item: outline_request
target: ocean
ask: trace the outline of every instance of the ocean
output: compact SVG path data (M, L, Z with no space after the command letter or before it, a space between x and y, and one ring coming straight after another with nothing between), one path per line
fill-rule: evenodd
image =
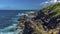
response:
M18 18L23 17L23 15L24 15L31 12L36 12L33 10L0 10L0 34L16 34L22 30L16 30L15 32L16 27L18 23ZM11 32L10 30L12 29L15 30Z

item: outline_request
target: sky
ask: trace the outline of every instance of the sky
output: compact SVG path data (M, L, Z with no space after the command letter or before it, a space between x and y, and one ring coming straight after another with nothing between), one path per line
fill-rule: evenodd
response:
M41 6L38 6L38 4L41 4L39 3L46 1L44 0L0 0L0 10L21 10L30 9L34 9L32 10L37 9Z
M44 2L49 0L0 0L0 10L28 10L28 9L32 10L36 10L40 8L40 4L43 2Z

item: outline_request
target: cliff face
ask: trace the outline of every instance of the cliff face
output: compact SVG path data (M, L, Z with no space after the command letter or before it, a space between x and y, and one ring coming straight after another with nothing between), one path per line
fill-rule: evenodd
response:
M24 27L23 34L60 34L60 3L55 3L57 4L49 6L46 8L41 9L43 10L38 11L36 16L30 19L23 17L26 19L23 19L24 23L24 25L23 29Z

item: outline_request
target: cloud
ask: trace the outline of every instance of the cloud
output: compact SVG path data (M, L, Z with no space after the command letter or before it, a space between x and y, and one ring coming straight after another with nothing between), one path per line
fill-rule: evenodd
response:
M48 4L53 4L58 1L54 0L55 1L52 0L48 0L50 1L46 1L39 4L41 5L45 4L43 5Z
M54 0L48 0L50 1L46 1L39 4L39 5L41 8L41 9L45 7L52 5L50 4L55 4L57 2L53 2L57 0L52 1Z
M49 2L56 2L54 3L59 2L60 2L60 0L52 0Z

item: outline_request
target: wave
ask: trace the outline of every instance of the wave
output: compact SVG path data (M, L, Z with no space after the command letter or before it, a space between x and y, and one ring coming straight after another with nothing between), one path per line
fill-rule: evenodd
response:
M18 24L13 24L13 25L3 28L5 29L0 29L0 31L5 32L7 32L11 30L11 29L15 29L17 25Z
M10 26L3 29L0 29L0 34L17 34L23 30L18 29L17 31L16 28L17 24L14 24Z
M0 29L0 34L15 34L22 33L23 30L20 29L16 30L17 24L11 24L13 25L3 28L5 29ZM29 17L31 17L27 14L34 13L33 11L29 11L31 12L22 13L18 13L16 16L17 18L10 18L15 22L17 22L17 19L22 16L23 17L25 15ZM17 17L17 16L18 16L19 17Z
M29 11L31 12L21 13L17 13L19 14L15 16L24 16L24 15L28 16L28 14L33 13L35 12L33 11Z
M28 12L27 11L27 15L29 13L35 13L32 11Z

